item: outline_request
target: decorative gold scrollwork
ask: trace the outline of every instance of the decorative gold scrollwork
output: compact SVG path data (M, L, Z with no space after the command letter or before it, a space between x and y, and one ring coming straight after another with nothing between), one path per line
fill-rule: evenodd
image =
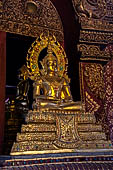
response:
M98 1L92 0L94 1L88 0L73 0L73 3L76 11L79 16L82 17L93 18L97 19L101 18L106 15L107 10L106 1L104 0L96 0Z
M105 61L111 58L110 53L107 51L101 51L99 46L94 45L80 44L78 46L78 52L79 50L82 54L81 55L81 60L85 60L83 59L88 60L86 59L91 60L93 59L98 60Z
M58 68L59 76L62 77L67 71L67 66L68 62L66 56L66 55L63 48L56 40L55 36L46 36L43 34L41 34L32 45L28 51L28 54L26 60L27 58L27 67L29 71L29 75L31 79L36 80L34 79L38 76L36 75L40 76L41 72L40 71L38 61L39 63L39 56L41 52L42 51L46 48L48 47L48 43L50 43L51 49L57 58L58 64Z
M56 9L50 0L40 0L42 1L34 0L31 1L27 0L6 0L2 1L0 0L0 30L13 33L30 36L35 37L39 36L42 32L48 32L48 30L55 34L55 35L59 41L60 40L62 43L64 39L63 34L63 27L60 18Z

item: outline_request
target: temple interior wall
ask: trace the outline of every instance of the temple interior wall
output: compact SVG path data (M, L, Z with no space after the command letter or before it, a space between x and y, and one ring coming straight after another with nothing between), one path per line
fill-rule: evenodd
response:
M6 11L11 4L10 0L7 3L0 1L0 30L4 32L0 32L0 86L0 119L2 126L0 133L0 139L4 139L3 138L4 120L5 114L4 110L5 90L5 82L11 82L11 77L16 77L12 75L16 68L14 65L14 61L16 64L20 61L18 68L23 64L27 50L31 42L39 35L43 32L47 34L48 30L55 35L59 42L64 46L68 59L69 64L68 69L68 73L71 80L71 84L70 84L73 97L75 101L81 100L85 103L86 111L94 112L96 116L98 122L100 122L105 130L109 139L109 129L107 125L107 115L110 115L110 119L112 119L112 114L108 111L106 111L107 104L105 108L106 96L105 98L107 86L105 83L105 78L107 63L112 60L113 42L113 34L112 27L113 29L112 16L111 9L113 5L112 3L105 4L110 8L106 8L102 5L103 10L96 15L94 9L97 8L96 10L99 11L99 4L93 4L89 1L85 0L86 4L81 1L83 8L81 10L80 6L81 4L77 4L76 0L69 2L68 0L64 0L55 2L51 1L44 6L45 1L41 4L37 4L37 1L35 0L35 4L42 6L41 7L49 17L43 13L39 15L40 14L29 13L29 8L26 14L26 10L20 11L20 7L25 8L24 4L20 4L19 9L15 2L11 9L6 12ZM14 52L14 45L17 41L17 53ZM9 54L7 53L6 48L7 44L9 44L12 43L13 45L8 47ZM9 71L6 78L6 57L7 59L7 71ZM11 85L16 86L14 78ZM14 8L16 8L16 13L11 13ZM108 64L111 70L112 66L112 61L111 64ZM47 11L46 7L51 7L51 9ZM36 18L40 19L40 21L38 24ZM64 3L67 3L67 7L64 7ZM18 53L19 50L25 54ZM14 18L18 16L18 21ZM111 120L110 129L112 126L112 122ZM22 49L22 46L26 46L26 47ZM7 43L6 40L6 33L7 35ZM9 14L10 18L7 18ZM41 18L43 22L41 24ZM45 22L46 19L49 22ZM20 42L23 45L19 45ZM112 91L112 85L111 87L111 93ZM0 142L2 145L2 140ZM22 24L22 20L24 21ZM112 77L112 70L111 75Z

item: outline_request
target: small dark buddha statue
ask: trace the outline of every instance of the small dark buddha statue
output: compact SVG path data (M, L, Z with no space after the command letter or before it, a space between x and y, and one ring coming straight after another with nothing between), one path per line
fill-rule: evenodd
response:
M28 98L29 84L27 77L26 79L27 73L25 71L26 67L25 69L25 65L24 65L19 69L18 76L19 82L17 86L17 89L16 102L19 103L24 106L28 106Z

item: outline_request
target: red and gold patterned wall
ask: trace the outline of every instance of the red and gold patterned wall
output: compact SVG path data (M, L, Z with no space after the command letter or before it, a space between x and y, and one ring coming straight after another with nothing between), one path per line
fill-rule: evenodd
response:
M73 6L72 10L75 9L75 19L74 17L75 22L78 20L81 27L78 33L78 35L80 30L79 42L74 31L70 39L74 38L75 44L78 48L78 52L80 53L79 58L79 62L80 68L79 70L80 74L81 97L83 102L85 102L86 111L92 112L96 115L97 121L102 123L103 127L106 131L106 134L108 134L107 117L109 114L107 109L106 109L108 105L105 105L106 99L105 95L107 95L106 90L106 85L104 82L104 68L108 61L112 59L112 51L111 47L113 43L113 16L112 12L113 6L113 1L109 0L105 1L106 0L72 0ZM20 1L16 0L14 1L10 0L4 1L0 0L0 30L34 37L38 36L40 33L49 31L55 34L55 35L62 44L64 40L63 28L62 23L65 24L64 19L62 22L56 9L50 0L32 0L34 5L35 5L34 10L36 9L37 12L29 11L29 5L27 0ZM74 57L78 57L73 55L72 47L69 41L65 38L68 42L66 47L71 49L71 52ZM70 24L67 23L68 27L68 32L70 32ZM69 60L71 64L72 56L70 56ZM77 25L72 30L77 29ZM65 10L64 8L61 9L58 11ZM5 78L3 84L5 87ZM64 17L65 21L68 19ZM74 72L74 69L70 74ZM5 70L4 72L4 77L5 77ZM65 16L70 16L69 14ZM67 5L71 4L71 2ZM62 14L63 17L63 11ZM66 36L66 30L65 33Z
M105 67L104 75L105 89L105 112L106 110L109 125L110 133L110 137L112 141L113 144L113 59L110 61L109 61Z
M102 125L103 130L105 131L108 138L109 138L109 130L107 118L107 114L105 111L105 92L104 75L104 68L102 65L102 64L95 63L89 62L91 63L84 62L80 62L80 78L81 92L82 100L85 104L85 108L86 112L94 113L96 117L96 121L97 123Z
M113 11L112 13L113 5L113 1L109 0L108 1L102 0L96 1L98 0L72 0L74 9L77 16L81 25L79 42L77 46L78 46L78 50L80 54L79 59L80 57L80 63L79 61L80 69L79 68L80 75L81 97L83 102L85 102L86 113L87 112L92 112L95 114L98 124L98 122L102 124L103 128L106 132L106 134L109 139L109 130L112 131L112 127L111 129L113 123L111 117L111 113L109 107L111 105L112 95L108 96L107 90L108 86L109 86L111 90L111 94L112 94L113 87L112 82L113 82L112 77L110 80L110 75L111 77L113 73L112 66L112 62L107 63L108 61L112 59L113 53L113 18ZM110 69L109 70L112 72L109 73L108 69L107 69L109 64ZM107 81L107 76L109 77L109 81ZM110 130L108 124L111 122L110 125Z

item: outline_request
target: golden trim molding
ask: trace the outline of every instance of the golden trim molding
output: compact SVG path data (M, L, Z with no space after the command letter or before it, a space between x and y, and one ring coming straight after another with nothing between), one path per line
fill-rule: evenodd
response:
M80 30L80 42L96 43L99 44L99 43L104 44L112 43L113 41L113 33L111 32L104 32L89 30L91 31L87 30Z
M37 1L39 0L35 0L29 1L35 3L37 8L34 10L38 9L34 13L32 8L30 13L29 11L31 10L27 10L26 7L27 0L20 1L16 0L6 0L2 1L0 0L0 30L3 31L18 34L35 37L39 36L42 32L46 33L47 35L48 31L49 31L56 36L58 40L62 42L64 40L63 29L62 23L58 13L56 9L50 0L43 0Z
M94 60L107 61L112 58L111 57L111 56L109 52L105 51L101 51L99 46L93 45L82 44L78 44L78 46L77 47L79 52L81 52L81 56L80 59L83 60Z

